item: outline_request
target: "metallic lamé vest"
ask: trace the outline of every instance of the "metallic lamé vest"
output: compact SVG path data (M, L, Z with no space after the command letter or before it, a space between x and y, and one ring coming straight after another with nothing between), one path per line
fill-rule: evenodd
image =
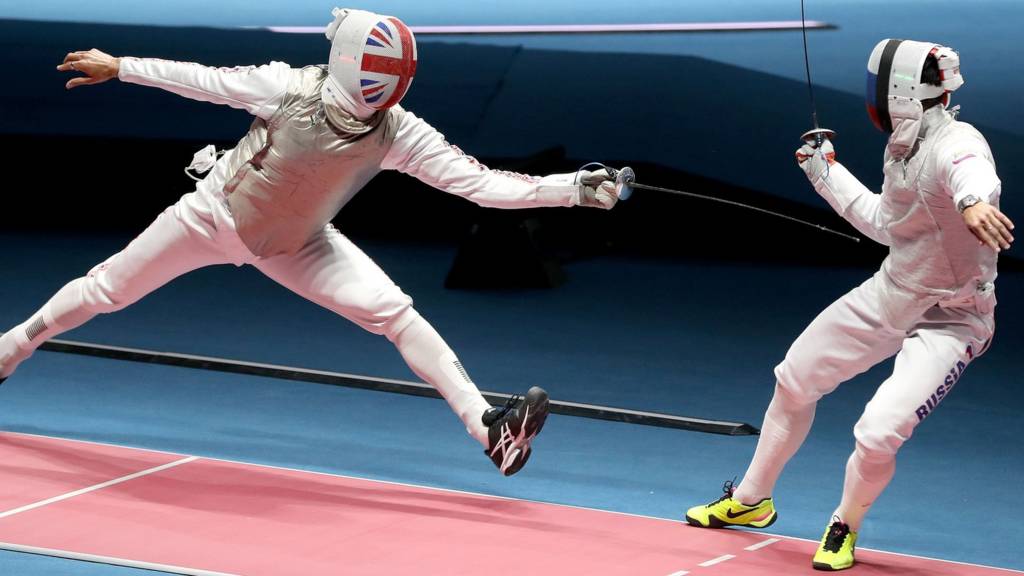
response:
M375 116L362 126L357 120L352 123L353 132L346 132L327 121L320 94L327 73L322 67L311 66L295 71L280 109L268 120L257 119L235 148L220 162L226 169L224 191L239 236L254 255L265 257L296 252L324 227L357 192L381 170L380 165L394 139L403 110L396 106Z
M887 150L885 157L883 192L881 209L889 222L887 230L892 240L890 253L883 266L892 278L902 285L918 292L948 297L973 293L978 282L991 282L996 276L996 253L986 246L981 246L966 226L938 175L938 150L972 138L984 140L978 131L968 124L954 120L949 113L935 109L926 115L923 137L916 152L906 161L894 159ZM999 198L995 195L989 202L998 208ZM987 160L992 161L990 153Z

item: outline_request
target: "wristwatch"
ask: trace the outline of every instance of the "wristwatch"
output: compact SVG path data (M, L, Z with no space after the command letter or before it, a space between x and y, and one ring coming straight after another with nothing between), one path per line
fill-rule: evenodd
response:
M981 199L971 193L961 199L956 206L958 211L962 213L969 207L973 206L981 202Z

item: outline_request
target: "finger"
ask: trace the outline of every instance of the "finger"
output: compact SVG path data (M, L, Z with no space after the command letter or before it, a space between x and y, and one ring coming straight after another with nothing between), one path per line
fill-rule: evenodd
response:
M82 52L71 52L66 55L64 59L64 63L71 62L81 60L86 57L86 53Z
M615 204L617 200L613 193L609 194L602 190L599 190L595 195L595 199L601 204L602 208L607 209L611 209Z
M997 242L986 226L983 223L977 227L975 234L978 238L982 240L984 244L988 246L995 251L999 253L1000 248Z
M601 169L593 172L584 171L581 175L580 182L587 186L596 187L611 180L609 173L606 169Z
M987 244L991 246L991 242L985 227L984 222L977 222L979 223L970 224L969 228L971 232L978 240L980 245L985 245Z
M995 214L998 219L1009 229L1012 230L1014 229L1014 225L1012 221L1000 211L997 210Z
M1013 239L1013 237L1000 220L998 220L994 215L990 217L988 226L991 234L995 237L1002 247L1004 249L1008 249Z
M601 184L599 190L610 198L617 202L618 197L617 192L617 187L613 181L606 181Z
M84 76L73 78L66 83L66 89L70 90L78 86L85 85L96 84L102 81L101 80L89 77Z
M89 67L89 62L82 58L75 59L67 60L65 62L57 66L57 70L64 71L74 71L85 72L85 69Z

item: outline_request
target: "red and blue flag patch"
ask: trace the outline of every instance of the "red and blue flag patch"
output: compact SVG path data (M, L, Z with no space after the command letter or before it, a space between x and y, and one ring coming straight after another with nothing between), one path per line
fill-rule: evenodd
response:
M363 98L368 106L379 109L386 109L398 103L408 90L415 75L417 64L417 54L416 45L411 30L396 18L387 18L378 22L371 30L366 40L360 70L360 85Z

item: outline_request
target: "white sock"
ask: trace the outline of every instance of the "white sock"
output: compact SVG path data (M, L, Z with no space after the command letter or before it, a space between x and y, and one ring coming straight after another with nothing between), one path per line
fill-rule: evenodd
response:
M6 378L12 374L19 364L31 355L32 351L19 347L15 334L19 331L17 327L8 331L2 336L0 336L0 379Z
M480 393L453 352L429 323L413 310L409 309L405 314L415 314L414 318L395 334L388 334L389 339L394 343L411 369L422 379L437 389L466 426L467 432L485 448L489 447L488 430L481 421L481 416L490 406Z
M5 378L11 374L20 363L29 357L42 344L55 336L84 324L96 315L84 307L81 291L83 279L79 278L62 287L44 306L27 320L7 332L0 340L0 378Z
M894 456L880 456L872 455L858 443L847 463L843 495L841 502L835 514L855 532L859 530L864 517L872 505L894 476L896 464Z
M777 383L774 395L765 415L754 457L733 497L744 504L753 505L772 495L775 484L786 464L804 442L813 422L816 403L800 404L793 400Z

